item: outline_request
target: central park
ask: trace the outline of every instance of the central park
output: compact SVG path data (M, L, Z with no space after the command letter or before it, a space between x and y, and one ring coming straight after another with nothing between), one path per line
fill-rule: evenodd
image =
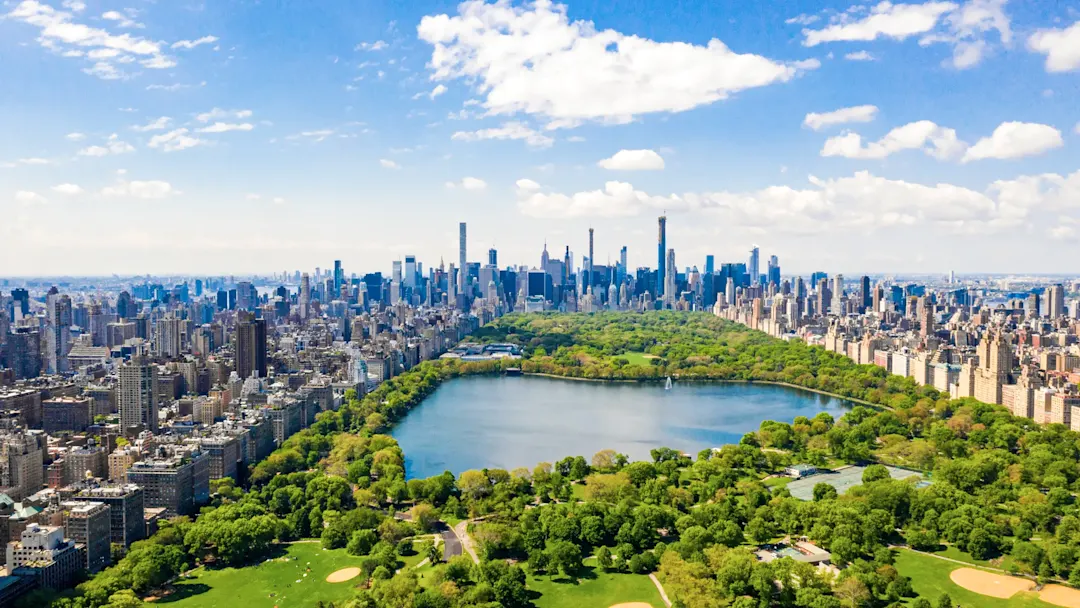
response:
M185 607L307 606L420 608L494 607L837 607L1080 606L1080 527L1075 494L1080 476L1080 436L1059 425L1042 426L971 399L962 400L801 342L778 340L702 313L511 314L479 329L470 341L515 343L523 349L522 361L427 361L326 413L241 478L215 481L213 502L195 518L174 518L109 568L65 594L34 592L20 605L91 608L168 604ZM512 366L525 376L506 377Z

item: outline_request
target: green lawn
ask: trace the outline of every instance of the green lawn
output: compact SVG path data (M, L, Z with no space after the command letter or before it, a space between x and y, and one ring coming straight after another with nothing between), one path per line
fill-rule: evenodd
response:
M949 577L951 572L964 566L907 550L898 550L896 554L896 567L901 575L911 577L914 590L921 596L935 604L940 595L947 593L956 605L984 608L1053 608L1053 604L1040 601L1035 593L1019 593L1008 599L1000 599L971 592L953 583Z
M536 608L605 608L615 604L627 602L645 602L656 608L664 607L658 591L647 575L607 572L595 567L585 566L577 579L573 579L561 576L549 577L545 575L527 577L528 590L541 594L533 600Z
M651 360L659 358L655 356L640 352L627 352L616 357L626 359L632 365L648 366L652 365Z
M1001 569L1007 571L1010 565L1015 565L1015 562L1010 555L1004 555L996 559L992 562L987 560L976 560L971 555L960 550L953 546L945 546L944 550L934 552L935 554L978 566L982 566Z
M771 488L776 488L785 486L794 480L793 478L787 477L773 477L768 479L764 480L764 486Z
M228 568L217 570L197 569L191 573L192 578L176 583L174 593L157 600L154 604L167 604L181 608L295 608L315 606L317 602L339 602L352 598L353 586L361 582L359 577L348 582L333 584L325 582L326 576L339 569L359 565L360 558L348 555L344 550L323 550L318 542L287 545L282 554L268 562L263 562L243 568ZM304 575L309 566L311 571Z

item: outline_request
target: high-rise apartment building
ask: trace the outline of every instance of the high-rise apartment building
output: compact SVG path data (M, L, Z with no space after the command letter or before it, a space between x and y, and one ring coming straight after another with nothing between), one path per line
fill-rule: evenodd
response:
M183 335L186 322L182 319L175 317L171 312L156 322L156 353L163 358L177 358L183 353Z
M750 279L751 286L756 286L760 285L760 251L759 249L755 244L750 251L749 256L749 261L747 269Z
M1055 284L1046 289L1047 314L1050 318L1055 319L1065 316L1064 286L1060 284Z
M666 239L666 216L660 216L658 219L658 261L655 291L654 295L657 300L661 300L664 295L664 289L666 285L666 258L667 254Z
M72 540L85 546L86 568L89 573L98 572L110 563L111 549L111 510L109 506L100 502L78 501L66 501L59 504L62 510L65 535Z
M467 292L467 275L466 271L467 265L467 231L465 222L461 222L459 226L459 264L458 291L463 297Z
M589 230L589 236L588 247L589 253L587 262L586 279L582 285L586 287L591 287L595 280L593 275L594 261L594 229L590 227Z
M156 390L158 382L158 371L156 366L151 364L142 356L136 356L130 361L121 366L118 371L119 378L117 396L123 433L129 433L134 429L144 429L155 433L158 428L158 403L156 397Z
M238 315L235 344L236 352L236 369L241 378L246 379L257 373L257 378L267 378L267 337L266 320L258 319L252 314L241 311Z
M44 484L44 456L47 436L42 431L11 431L0 434L0 493L6 494L13 500L18 501L39 491Z
M79 491L76 498L108 505L110 512L110 532L111 542L121 544L126 547L137 541L145 538L144 497L142 488L132 484L118 484L85 488Z

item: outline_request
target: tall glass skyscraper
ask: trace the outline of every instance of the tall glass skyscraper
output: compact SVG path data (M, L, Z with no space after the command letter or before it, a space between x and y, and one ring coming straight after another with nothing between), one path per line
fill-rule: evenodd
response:
M748 270L750 277L751 286L756 286L760 284L760 254L758 246L754 246L750 251Z
M659 300L664 294L664 290L666 275L666 255L667 251L666 242L666 216L660 216L658 219L658 267L656 279L656 290L654 296Z

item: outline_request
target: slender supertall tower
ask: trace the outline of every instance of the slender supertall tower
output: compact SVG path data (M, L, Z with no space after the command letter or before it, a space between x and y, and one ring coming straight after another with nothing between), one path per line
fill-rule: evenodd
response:
M658 264L656 282L656 298L661 299L664 294L664 290L666 277L666 256L667 252L666 241L666 216L660 216L658 219Z
M760 257L760 249L755 245L750 251L748 268L748 272L750 275L750 281L752 286L756 286L760 284L760 267L759 263Z
M589 228L589 253L586 272L586 277L585 286L591 286L593 279L594 256L594 228Z
M459 266L458 264L459 273L458 290L460 294L465 294L466 290L467 272L466 273L467 264L466 253L467 249L466 230L466 222L461 222L459 228Z

